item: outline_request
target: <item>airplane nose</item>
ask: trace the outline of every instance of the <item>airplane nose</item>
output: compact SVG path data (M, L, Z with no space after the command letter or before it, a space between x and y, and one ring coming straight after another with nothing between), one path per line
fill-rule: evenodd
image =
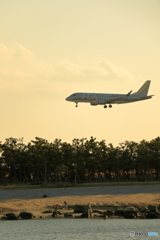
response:
M68 101L69 99L69 97L68 97L64 100Z

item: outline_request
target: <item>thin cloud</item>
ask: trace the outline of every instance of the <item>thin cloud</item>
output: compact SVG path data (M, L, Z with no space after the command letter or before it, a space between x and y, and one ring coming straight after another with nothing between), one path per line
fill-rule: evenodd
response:
M130 72L125 69L121 67L117 67L109 62L107 61L101 61L100 64L101 67L109 72L109 76L113 77L111 78L115 77L117 79L133 79L134 77Z
M132 80L134 77L130 72L125 69L121 67L118 67L105 60L100 62L97 66L92 67L79 65L72 63L66 60L64 60L60 62L59 65L55 66L56 72L59 74L57 75L77 76L81 76L83 82L83 78L85 79L86 77L91 80L96 79L94 78L100 79L104 79L104 76L106 81L109 80L118 80L125 79Z
M12 51L7 48L7 46L3 45L5 44L0 43L0 61L6 61L10 59L12 55Z
M57 71L60 75L66 75L71 76L92 77L99 77L108 76L109 72L106 70L98 66L99 67L94 67L84 66L72 63L66 60L62 60L56 67ZM83 81L83 78L82 79Z
M26 48L20 44L15 44L12 48L8 48L5 44L0 44L0 72L1 90L6 91L11 91L32 92L36 93L44 91L47 97L47 93L57 92L60 85L63 92L69 85L73 84L87 83L92 81L96 82L97 81L120 80L125 79L129 80L133 79L133 75L128 71L122 67L118 67L114 65L107 61L102 61L96 66L86 66L80 65L64 60L55 65L38 60L35 55L34 52Z
M27 57L31 58L34 57L35 54L29 49L26 48L22 45L17 43L16 45L16 49L13 51L13 55L17 57L22 57L29 58Z

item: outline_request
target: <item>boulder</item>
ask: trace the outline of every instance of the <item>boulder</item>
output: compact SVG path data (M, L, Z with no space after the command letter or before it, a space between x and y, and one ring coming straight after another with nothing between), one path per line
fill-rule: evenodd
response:
M138 212L136 218L141 219L145 219L146 218L145 213Z
M149 209L146 207L142 207L138 209L140 213L145 213L146 209L147 210Z
M131 219L133 219L137 217L138 216L133 213L125 213L124 216L124 218Z
M132 214L136 216L137 216L138 210L138 209L132 206L129 206L125 208L124 211L124 218L126 214L127 215L131 215L129 214L133 215Z
M20 212L19 217L22 219L32 219L34 217L32 213L28 212Z
M44 214L47 213L52 213L52 211L51 210L47 210L43 212Z
M69 218L73 217L73 215L69 213L65 213L64 216L65 218Z
M145 215L146 218L149 219L153 219L160 218L159 212L157 215L157 212L154 212L154 213L149 210L146 210Z
M153 205L148 205L148 209L152 212L154 213L155 212L159 212L158 207Z
M13 213L7 213L4 219L7 220L17 220L17 216Z
M139 213L138 209L132 206L129 206L125 208L124 211L124 218L137 218L138 215L139 217Z
M92 212L95 213L96 213L104 215L110 216L114 215L114 212L110 210L102 211L104 210L97 210L93 209Z
M156 218L160 218L160 213L158 212L154 212L154 214L158 217Z
M88 218L88 214L86 213L82 213L81 218Z
M74 209L74 213L85 213L86 211L86 207L79 205L75 205Z
M106 213L107 216L113 216L114 214L114 212L110 210L107 210Z
M132 212L133 213L138 212L138 209L132 206L129 206L124 209L124 213L128 212Z
M122 209L117 209L114 214L116 216L124 216L124 210Z

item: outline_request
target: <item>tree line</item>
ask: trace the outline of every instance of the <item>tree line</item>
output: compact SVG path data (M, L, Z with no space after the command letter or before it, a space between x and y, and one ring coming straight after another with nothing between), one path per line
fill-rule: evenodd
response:
M0 180L1 184L16 183L28 183L35 184L53 182L51 183L62 182L68 182L75 183L79 182L110 181L143 181L160 180L160 136L150 141L143 140L139 143L132 141L126 141L119 144L119 146L115 147L111 144L106 144L105 140L98 141L93 136L89 140L85 138L79 139L73 139L71 143L64 142L60 139L56 139L52 142L49 142L45 139L37 137L27 144L24 145L23 138L7 138L4 143L0 142Z

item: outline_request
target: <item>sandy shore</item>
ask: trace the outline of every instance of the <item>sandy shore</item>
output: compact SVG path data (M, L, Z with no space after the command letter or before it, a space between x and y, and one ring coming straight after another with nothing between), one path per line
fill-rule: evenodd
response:
M37 217L42 216L42 211L49 210L53 210L55 205L58 204L61 206L63 206L64 201L68 201L68 205L72 205L72 206L77 204L82 205L88 205L86 204L90 203L93 205L100 206L104 206L108 205L113 206L134 205L139 205L146 206L150 204L159 206L160 202L160 194L156 193L154 194L132 194L106 195L74 196L67 196L46 198L36 199L25 200L23 199L19 199L1 200L0 203L0 216L3 216L5 213L10 212L18 213L22 211L27 211L31 212ZM45 217L47 217L47 215L43 215Z

